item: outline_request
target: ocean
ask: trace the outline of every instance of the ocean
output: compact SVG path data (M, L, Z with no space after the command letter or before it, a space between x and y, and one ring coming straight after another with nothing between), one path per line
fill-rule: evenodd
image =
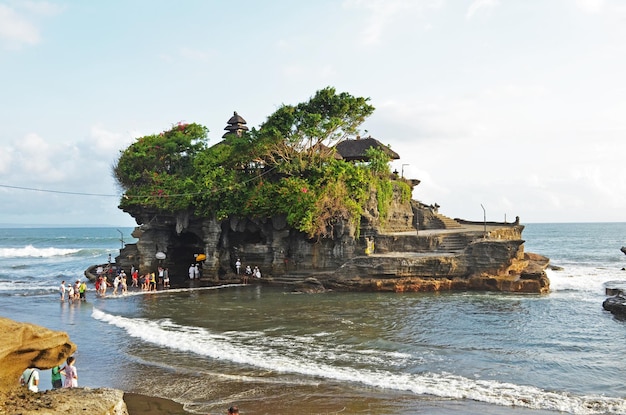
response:
M563 270L549 272L551 291L546 295L463 292L455 293L352 293L296 294L281 288L257 284L182 289L97 298L90 283L87 303L71 304L58 302L59 282L84 279L83 271L92 264L107 262L108 254L117 255L122 239L132 243L131 228L22 228L0 229L0 316L68 332L78 347L76 363L80 386L118 388L126 391L172 399L183 404L190 414L224 413L231 404L237 404L243 414L551 414L626 414L626 389L625 374L626 324L602 309L606 286L624 285L626 258L619 248L626 243L626 223L527 224L523 234L526 251L544 255ZM49 371L41 371L41 387L50 388Z

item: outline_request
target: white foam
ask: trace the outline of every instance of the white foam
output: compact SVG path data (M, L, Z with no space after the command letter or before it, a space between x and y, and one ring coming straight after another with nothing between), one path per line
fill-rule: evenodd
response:
M128 291L125 293L121 293L121 287L118 288L118 294L113 296L112 292L113 288L111 287L108 288L106 297L99 297L109 299L118 298L122 298L130 296L157 295L162 295L170 293L179 293L195 291L216 290L234 287L246 286L242 284L223 284L225 285L190 288L170 288L153 291L148 291L140 290L135 287L128 287Z
M518 385L489 380L477 380L445 373L429 373L417 374L375 369L359 369L339 364L344 360L358 362L365 355L369 359L376 355L376 360L402 358L407 356L394 356L382 351L368 350L364 353L352 352L354 345L336 345L332 348L324 347L323 343L310 343L307 338L301 339L297 336L268 337L259 331L242 333L236 335L216 334L205 328L180 326L169 320L152 321L111 315L94 308L91 317L125 330L129 335L159 346L281 373L290 373L345 382L356 382L374 387L431 395L449 399L468 399L505 406L517 406L540 410L560 411L578 415L607 414L626 414L626 399L597 396L575 396L568 393L547 391L531 386ZM239 342L243 337L247 343Z
M618 270L604 268L577 266L570 266L558 271L550 270L546 270L550 283L551 291L574 291L584 293L599 295L604 295L605 289L605 284L610 281L620 280L626 278L626 272Z
M46 248L36 248L32 245L28 245L21 248L0 248L0 257L5 258L37 257L43 258L45 257L66 256L80 251L80 249L66 249L50 247Z

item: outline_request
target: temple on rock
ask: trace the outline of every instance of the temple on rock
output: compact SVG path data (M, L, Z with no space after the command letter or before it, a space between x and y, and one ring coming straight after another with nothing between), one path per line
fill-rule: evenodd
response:
M408 185L411 191L420 181L398 177L397 172L391 176L391 199L385 215L381 214L375 187L363 208L359 221L354 223L339 217L333 224L331 237L313 238L289 226L285 213L261 218L236 214L220 220L214 215L200 216L190 211L165 212L149 208L134 207L125 209L139 225L133 234L139 241L135 244L127 244L115 261L126 269L137 265L141 272L153 272L158 266L169 267L172 285L186 284L188 267L201 257L202 281L215 284L236 281L235 263L239 258L244 265L259 266L263 275L262 282L294 286L314 278L323 288L362 291L393 291L486 290L516 292L545 293L550 287L545 271L549 260L539 255L524 253L523 226L518 222L472 222L447 217L439 213L438 206L423 203L406 196L401 187ZM367 149L373 148L383 151L390 159L397 160L401 156L373 137L358 137L338 142L334 149L345 162L367 162ZM245 119L236 112L228 121L223 138L231 134L241 135L248 130ZM161 259L157 258L157 252L163 253Z

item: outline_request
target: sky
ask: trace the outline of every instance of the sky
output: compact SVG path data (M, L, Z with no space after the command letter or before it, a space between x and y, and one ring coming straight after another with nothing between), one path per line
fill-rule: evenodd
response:
M248 127L257 127L281 105L305 102L319 90L331 85L339 91L369 98L376 111L362 126L362 133L391 146L401 157L391 168L422 182L414 189L413 198L427 204L439 204L442 215L470 220L513 221L518 215L522 223L565 222L624 222L626 203L626 2L615 0L355 0L278 1L140 0L75 1L0 0L0 224L135 226L134 219L117 208L122 191L112 177L111 168L121 151L139 137L160 132L179 122L196 122L209 128L209 146L219 141L234 110L246 119Z

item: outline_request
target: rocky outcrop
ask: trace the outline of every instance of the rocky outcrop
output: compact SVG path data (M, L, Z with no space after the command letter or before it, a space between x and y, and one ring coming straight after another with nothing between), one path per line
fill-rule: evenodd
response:
M4 334L0 339L0 402L5 402L0 408L0 414L55 414L59 413L101 415L127 415L126 405L123 400L123 392L117 390L80 388L64 389L34 393L19 385L19 378L24 370L29 367L46 370L62 363L65 359L76 351L76 345L70 341L67 333L55 331L36 325L16 322L5 318L0 318L0 331Z
M548 258L524 254L522 235L524 227L518 223L476 223L448 218L438 213L438 205L428 206L413 200L404 200L400 188L396 184L386 219L381 219L374 189L363 211L357 233L356 224L340 219L334 223L331 238L312 239L288 226L285 216L281 215L265 218L231 217L219 222L215 217L199 217L187 212L157 212L134 207L128 211L140 225L137 230L139 242L122 250L117 260L123 267L138 266L141 273L156 271L157 266L169 267L172 286L185 284L189 266L200 253L205 259L201 263L204 281L216 283L232 280L237 259L244 265L259 266L266 282L274 280L300 282L309 277L316 277L326 288L352 290L426 291L437 290L487 290L542 293L549 291L549 281L545 273ZM303 287L302 292L320 292L319 288ZM156 259L156 252L166 253L166 259Z
M0 390L8 390L16 386L19 378L26 368L33 367L40 369L49 369L61 363L76 350L76 345L70 341L67 333L53 331L43 327L26 323L20 323L4 318L0 318L0 332L5 333L0 340Z
M326 286L336 290L369 291L418 292L439 291L465 291L469 290L534 293L548 293L549 283L545 270L549 259L535 254L519 256L519 241L485 241L470 244L467 249L460 253L423 254L419 253L395 253L357 257L346 263L325 281Z
M610 312L614 315L621 318L626 318L626 296L620 290L615 296L607 298L602 305L604 309Z
M19 390L13 390L4 396L4 404L0 410L0 414L40 415L67 414L112 415L129 415L123 398L125 393L120 390L105 388L92 389L88 388L65 388L67 389L49 390L37 393L33 393L23 389Z

